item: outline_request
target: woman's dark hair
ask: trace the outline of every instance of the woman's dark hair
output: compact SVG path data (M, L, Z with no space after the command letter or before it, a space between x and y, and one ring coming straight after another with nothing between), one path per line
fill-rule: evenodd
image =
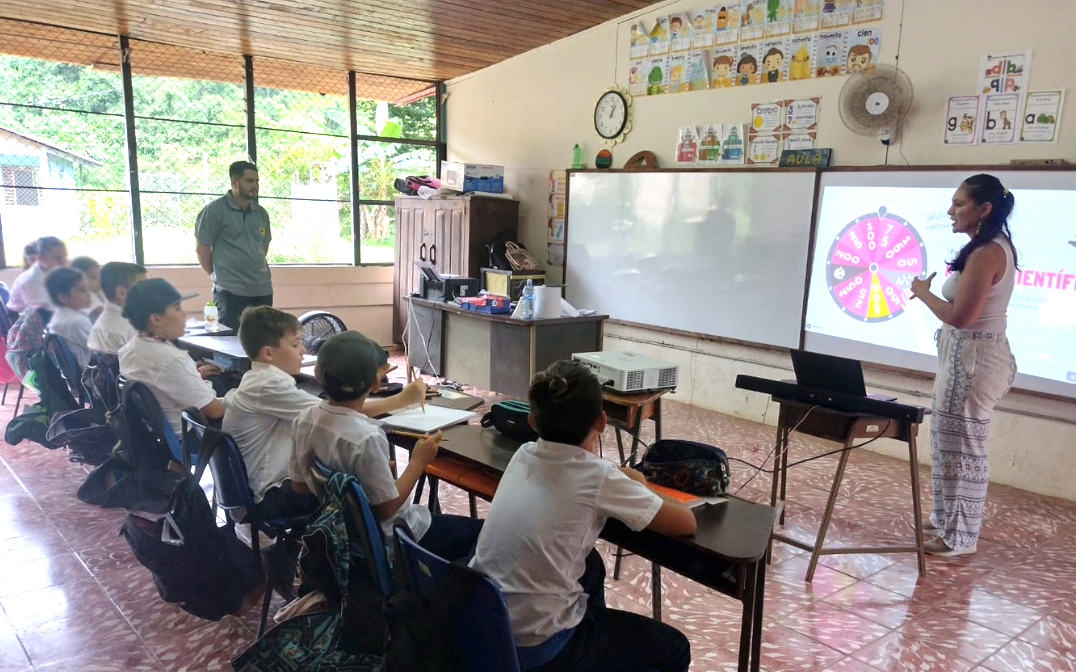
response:
M970 254L1000 235L1005 237L1013 254L1014 266L1018 269L1016 248L1013 243L1008 221L1014 206L1014 196L996 177L988 174L978 174L965 179L963 185L970 198L978 204L990 203L992 207L988 217L981 222L978 230L959 252L955 259L949 263L950 272L959 272L963 271Z
M60 305L59 296L69 294L76 285L85 278L83 273L77 270L65 267L62 267L51 270L46 277L45 285L53 304L58 306Z
M559 360L533 377L528 394L531 412L537 433L544 440L574 445L579 445L587 438L596 420L602 412L602 399L601 384L588 367L577 361Z

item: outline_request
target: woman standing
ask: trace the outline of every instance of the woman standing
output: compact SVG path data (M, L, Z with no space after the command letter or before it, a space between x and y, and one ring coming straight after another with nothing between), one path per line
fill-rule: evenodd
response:
M924 532L933 536L926 544L927 553L945 556L974 553L977 545L988 484L987 435L994 405L1011 387L1017 369L1006 335L1006 311L1015 284L1016 254L1007 222L1014 205L1014 196L993 175L979 174L966 179L954 194L949 212L953 231L971 237L948 266L951 274L943 285L941 298L929 291L934 274L925 279L913 279L911 295L922 300L943 324L938 335L939 366L934 387L931 425L933 510Z

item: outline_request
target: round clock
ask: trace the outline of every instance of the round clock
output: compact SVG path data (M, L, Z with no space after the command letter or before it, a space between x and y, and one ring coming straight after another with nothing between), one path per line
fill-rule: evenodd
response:
M594 108L594 128L604 143L614 145L623 140L627 133L631 131L632 111L631 105L632 97L624 90L617 87L611 87L600 96Z

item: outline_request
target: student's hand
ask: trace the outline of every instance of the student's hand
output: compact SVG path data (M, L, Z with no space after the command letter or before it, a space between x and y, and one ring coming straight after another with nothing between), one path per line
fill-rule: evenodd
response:
M212 363L201 361L196 368L203 379L207 379L220 373L223 369Z
M645 476L640 472L629 467L620 467L621 472L623 473L631 479L644 485L648 484L647 483Z
M400 394L402 407L410 406L424 402L427 389L426 383L420 378L416 378L404 388Z
M418 441L413 448L411 455L411 459L416 461L423 465L427 465L437 457L439 441L442 439L442 432L438 431L429 438Z

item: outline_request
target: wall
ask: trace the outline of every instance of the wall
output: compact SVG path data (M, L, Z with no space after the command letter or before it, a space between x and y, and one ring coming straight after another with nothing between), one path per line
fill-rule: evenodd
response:
M980 55L992 51L1034 49L1030 88L1065 87L1072 79L1068 60L1070 35L1076 26L1076 3L1053 0L1029 0L1016 4L993 0L887 0L882 29L881 63L898 63L913 81L916 103L895 145L887 149L874 139L852 135L841 123L836 103L845 78L799 81L766 86L637 98L634 104L634 127L624 143L613 148L615 165L642 149L654 150L663 165L671 166L677 128L681 125L747 121L750 103L782 98L822 97L818 147L833 147L835 165L918 164L998 164L1013 158L1061 157L1076 161L1076 113L1063 114L1060 143L1051 146L945 147L941 143L945 96L974 92ZM447 128L450 159L506 166L506 189L521 200L522 241L544 262L548 171L569 166L573 144L580 143L589 164L601 146L592 127L593 106L601 92L611 84L627 85L626 52L631 20L706 5L700 1L663 3L527 53L448 84ZM652 330L609 326L605 347L631 349L680 363L683 379L675 398L700 406L772 424L775 418L764 397L735 390L732 383L737 372L784 379L791 373L787 355L700 339L676 337ZM1076 404L1048 401L1010 393L996 413L990 448L993 480L1040 492L1076 500L1076 484L1055 467L1066 460L1076 421ZM868 371L868 382L897 392L904 400L929 405L930 380ZM924 461L929 461L927 426L919 433ZM891 454L896 449L880 442L871 447ZM559 269L551 269L551 279L559 278Z
M379 343L387 345L392 343L391 323L392 311L391 299L393 271L390 267L275 266L271 268L273 275L276 307L298 315L313 309L327 310L339 316L348 327L362 332ZM199 292L199 297L184 302L184 308L189 314L200 316L206 301L211 297L212 287L207 275L198 267L150 267L149 277L164 277L182 293ZM17 269L0 270L0 278L10 286L19 273ZM78 250L72 246L70 257L77 256Z

